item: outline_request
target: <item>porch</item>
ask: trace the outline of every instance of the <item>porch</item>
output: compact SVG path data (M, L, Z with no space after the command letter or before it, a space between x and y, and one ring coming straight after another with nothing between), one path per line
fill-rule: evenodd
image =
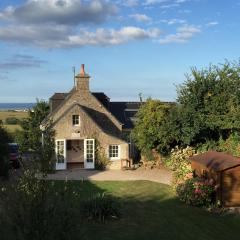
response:
M63 170L77 168L90 169L94 169L95 167L95 143L94 139L60 139L56 140L56 170Z

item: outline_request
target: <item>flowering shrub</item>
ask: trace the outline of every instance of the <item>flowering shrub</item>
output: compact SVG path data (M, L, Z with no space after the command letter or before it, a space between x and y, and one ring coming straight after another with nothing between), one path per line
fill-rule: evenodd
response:
M187 180L183 183L178 185L177 188L177 193L181 201L182 201L190 205L197 206L208 206L213 203L214 199L215 188L214 183L212 180L208 180L200 178L192 178Z
M189 159L189 157L193 156L195 154L195 150L193 148L188 146L187 148L181 149L178 147L174 148L171 152L170 158L167 159L165 163L165 165L171 169L174 173L173 186L176 187L180 184L181 184L188 179L192 178L193 176L191 166Z

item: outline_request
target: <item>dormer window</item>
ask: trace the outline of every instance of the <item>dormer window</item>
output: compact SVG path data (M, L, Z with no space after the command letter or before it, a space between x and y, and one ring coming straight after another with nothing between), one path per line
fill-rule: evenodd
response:
M80 124L80 116L78 115L72 115L72 125L75 126L79 126Z

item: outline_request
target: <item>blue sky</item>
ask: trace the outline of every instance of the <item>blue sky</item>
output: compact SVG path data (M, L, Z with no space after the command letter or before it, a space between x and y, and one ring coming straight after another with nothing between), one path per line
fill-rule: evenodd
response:
M0 102L34 102L37 98L46 100L55 92L67 92L73 87L73 75L72 66L75 66L78 73L81 64L85 63L85 70L92 76L90 84L91 91L103 91L114 101L136 101L140 92L146 97L158 98L164 101L173 101L176 97L176 85L183 83L185 79L185 74L190 72L190 67L195 66L199 68L206 67L211 63L223 63L225 59L232 60L238 60L240 56L240 0L141 0L27 0L0 0Z

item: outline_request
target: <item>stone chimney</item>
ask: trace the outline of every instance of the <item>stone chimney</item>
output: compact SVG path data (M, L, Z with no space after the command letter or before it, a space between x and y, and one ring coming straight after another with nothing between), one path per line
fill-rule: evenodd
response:
M75 76L75 86L77 90L82 91L89 91L89 81L90 77L89 75L85 73L84 64L81 65L80 73Z

